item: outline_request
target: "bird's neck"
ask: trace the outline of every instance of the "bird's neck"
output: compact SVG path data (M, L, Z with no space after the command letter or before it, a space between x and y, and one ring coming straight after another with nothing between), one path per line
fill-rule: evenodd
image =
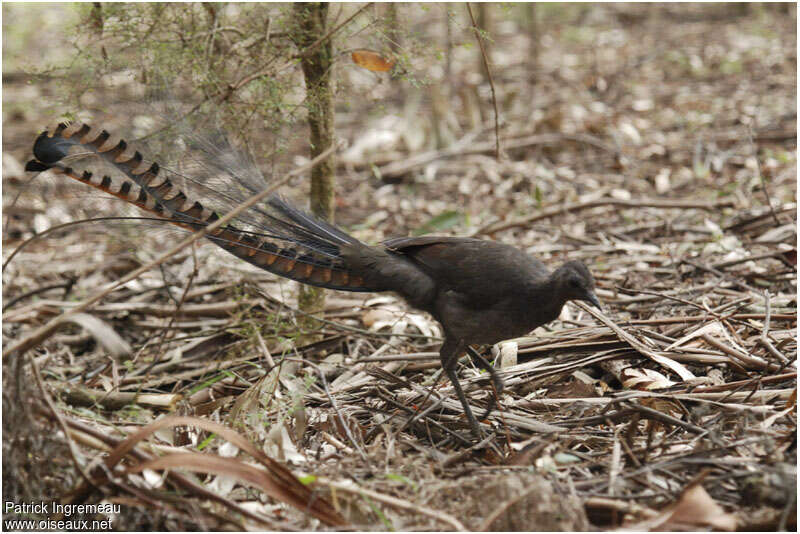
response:
M532 323L538 323L537 326L554 320L559 316L562 309L567 300L564 295L564 293L561 289L560 280L552 275L542 282L531 286L529 291L528 300L532 305L529 309L530 317Z

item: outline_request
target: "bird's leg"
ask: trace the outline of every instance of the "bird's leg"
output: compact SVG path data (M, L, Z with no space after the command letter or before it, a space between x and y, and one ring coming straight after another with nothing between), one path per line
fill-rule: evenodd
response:
M473 432L479 440L483 437L479 424L472 412L458 378L456 371L456 364L460 355L464 350L464 344L447 337L440 350L440 357L443 368L451 381L464 410L470 426Z
M495 406L499 404L499 398L504 388L504 384L502 379L493 366L479 353L472 346L467 346L467 350L472 359L480 368L485 370L490 374L492 382L494 386L494 395L490 400L485 412L481 418L482 419L486 419L493 410Z

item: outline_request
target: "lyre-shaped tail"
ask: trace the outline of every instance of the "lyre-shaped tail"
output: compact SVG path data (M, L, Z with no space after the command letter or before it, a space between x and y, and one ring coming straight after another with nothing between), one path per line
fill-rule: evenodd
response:
M107 131L95 129L82 123L61 123L51 132L46 131L37 138L33 150L35 158L27 163L26 170L37 172L49 169L84 183L130 203L171 223L190 230L196 230L219 219L219 215L196 200L191 199L170 180L169 173L162 172L157 163L147 163L141 153L130 148L124 140L114 140ZM207 238L235 256L269 272L307 284L346 291L373 291L382 289L365 282L364 277L346 265L340 254L342 246L366 246L336 227L295 208L276 196L271 196L262 208L253 212L259 223L255 230L245 230L234 225L227 225L212 232ZM77 170L69 165L70 149L76 147L95 154L124 175L123 179Z

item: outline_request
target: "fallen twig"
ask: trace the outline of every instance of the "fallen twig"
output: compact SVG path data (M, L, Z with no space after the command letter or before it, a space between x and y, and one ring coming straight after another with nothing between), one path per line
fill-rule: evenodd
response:
M648 207L662 209L692 209L715 210L725 207L730 207L735 204L730 200L702 202L704 201L657 199L650 199L646 198L626 200L606 197L598 199L563 205L544 210L537 214L517 220L498 224L492 224L477 230L473 235L490 235L505 230L518 227L527 226L534 222L566 213L602 206L633 207L635 208Z

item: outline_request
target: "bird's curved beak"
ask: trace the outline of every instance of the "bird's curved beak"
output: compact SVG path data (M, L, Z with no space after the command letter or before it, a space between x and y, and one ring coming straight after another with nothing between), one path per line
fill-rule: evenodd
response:
M587 301L599 310L603 310L602 309L599 299L593 291L589 291L586 296L583 300Z

